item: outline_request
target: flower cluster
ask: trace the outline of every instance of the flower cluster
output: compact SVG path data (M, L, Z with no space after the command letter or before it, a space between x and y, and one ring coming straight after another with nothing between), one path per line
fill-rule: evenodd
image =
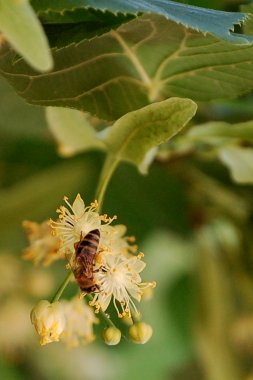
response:
M26 260L30 260L36 265L41 263L45 266L49 265L54 261L64 257L59 251L61 243L60 239L52 235L50 226L49 226L47 220L41 224L30 221L23 221L23 226L28 236L30 242L30 246L25 249L23 253L23 258Z
M91 308L79 298L75 297L71 300L67 301L50 303L45 300L40 301L31 311L31 321L41 338L40 343L42 345L61 340L69 347L77 347L80 343L85 344L92 342L95 337L93 333L93 324L98 323L98 320L95 316Z
M143 326L139 327L139 312L136 306L136 301L140 302L145 291L155 287L155 282L142 282L140 274L147 265L142 261L144 254L138 252L134 237L126 237L126 227L122 225L112 225L112 221L116 219L115 215L112 219L105 214L101 216L98 211L98 205L96 201L86 207L79 193L72 205L65 196L65 205L57 208L58 219L49 221L54 238L61 243L58 247L58 257L66 256L68 263L68 267L73 273L81 290L81 296L89 295L89 305L95 307L95 313L104 313L112 303L119 318L127 318L131 321L138 319L138 323L133 325L131 330L135 331L133 341L145 342L152 336L152 328L144 330L148 332L143 339ZM97 320L90 308L79 300L61 302L64 310L64 319L57 316L59 323L55 324L54 320L49 318L53 325L47 329L49 334L45 335L45 326L38 323L32 312L32 320L38 332L42 337L42 344L56 340L61 336L61 340L65 341L69 346L77 346L80 340L87 343L94 339L92 327ZM104 341L108 344L117 344L121 336L120 331L115 327L109 326L103 334ZM43 305L48 309L51 305ZM81 242L83 248L78 248ZM82 324L79 316L82 315ZM82 257L79 256L82 251Z

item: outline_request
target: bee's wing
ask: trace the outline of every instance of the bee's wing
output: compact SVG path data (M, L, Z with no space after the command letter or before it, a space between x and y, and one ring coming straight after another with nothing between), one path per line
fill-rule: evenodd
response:
M86 255L82 255L84 256L77 258L79 259L78 262L80 266L81 264L83 271L83 273L86 277L91 278L93 277L93 264L94 256L92 255L88 255L88 254Z
M65 256L68 262L70 268L73 272L76 269L77 265L76 260L76 256L75 252L71 251L68 247L65 252Z

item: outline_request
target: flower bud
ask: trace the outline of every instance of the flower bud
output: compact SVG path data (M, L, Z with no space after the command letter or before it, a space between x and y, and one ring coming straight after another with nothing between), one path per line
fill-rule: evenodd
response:
M120 342L121 338L121 331L118 329L114 327L109 327L105 329L102 334L103 339L107 345L116 345Z
M153 331L151 326L143 322L138 322L134 324L129 328L129 335L133 342L139 344L144 344L151 338Z
M65 319L63 310L62 305L58 302L51 303L46 300L42 300L33 308L30 315L32 324L34 325L37 332L41 337L40 344L43 345L50 343L54 341L59 341L59 335L63 332L65 325Z

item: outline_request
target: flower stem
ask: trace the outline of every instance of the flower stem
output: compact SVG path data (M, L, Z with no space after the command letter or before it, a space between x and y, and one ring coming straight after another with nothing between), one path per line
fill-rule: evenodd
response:
M98 202L98 211L102 211L101 210L103 203L105 192L107 188L109 182L119 162L120 161L113 156L109 154L108 155L106 159L101 173L100 178L97 189L95 198Z
M72 276L72 271L70 271L66 277L63 282L60 286L52 299L51 303L55 302L59 300L64 290L68 284Z
M113 327L117 328L116 327L113 322L112 322L110 318L105 312L100 309L99 312L100 316L104 319L108 327ZM89 301L93 301L93 296L92 298L91 294L87 294L86 297Z

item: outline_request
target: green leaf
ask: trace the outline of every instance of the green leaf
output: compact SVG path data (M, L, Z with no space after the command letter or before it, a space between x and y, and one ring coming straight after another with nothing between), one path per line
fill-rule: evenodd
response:
M248 34L252 36L253 34L253 4L252 2L249 4L241 5L240 8L243 12L246 12L250 14L250 15L246 21L243 27L243 31Z
M253 143L253 121L243 122L244 123L231 124L224 122L217 121L219 122L210 122L200 125L198 125L190 129L186 136L192 140L197 141L206 142L212 144L220 144L225 143L231 141L241 140Z
M15 87L19 94L32 104L51 106L58 106L74 108L95 114L101 119L114 120L128 112L143 107L151 102L165 99L172 96L188 97L196 101L202 101L225 98L234 98L253 90L253 46L232 45L187 29L172 22L167 21L164 17L150 15L139 18L121 26L117 31L113 30L99 37L60 49L53 49L55 68L51 73L39 75L29 68L23 61L13 62L16 54L3 48L0 60L0 73Z
M170 139L182 129L195 114L197 106L191 99L169 98L171 99L149 105L139 110L127 114L120 118L109 130L105 142L110 152L119 160L129 161L137 165L143 173L147 172L147 166L143 162L151 149Z
M247 148L236 146L228 146L223 148L219 152L219 157L223 163L227 166L230 171L233 180L241 184L253 184L253 148Z
M50 18L51 22L53 21L52 16L52 12L56 12L56 21L57 19L57 12L62 14L75 11L78 9L85 9L90 13L90 9L99 10L105 12L129 14L137 16L144 13L162 15L168 19L184 25L191 28L205 33L208 32L222 39L225 39L235 43L247 43L253 41L247 36L239 35L230 32L234 29L234 24L239 24L246 19L246 14L242 13L217 11L209 9L177 3L173 1L155 0L133 0L129 1L121 0L100 0L99 2L95 0L73 0L75 1L62 0L54 3L49 0L33 0L32 3L35 9L44 19L47 14Z
M27 0L18 0L20 1L12 0L0 0L0 30L16 51L23 56L26 61L36 70L41 71L47 71L53 68L53 62L51 52L50 52L46 36L40 23L35 13Z
M49 128L58 143L58 151L63 156L71 156L79 152L91 149L101 149L105 148L103 142L96 137L96 132L90 123L88 117L88 115L76 110L58 107L48 107L46 110L46 116Z
M132 19L136 17L136 15L127 13L122 13L106 11L97 8L85 7L83 0L79 3L71 1L66 1L48 2L42 1L32 0L31 3L38 15L40 19L44 25L63 24L78 24L83 23L82 25L88 24L93 30L95 25L103 25L112 28L115 24L119 25Z

